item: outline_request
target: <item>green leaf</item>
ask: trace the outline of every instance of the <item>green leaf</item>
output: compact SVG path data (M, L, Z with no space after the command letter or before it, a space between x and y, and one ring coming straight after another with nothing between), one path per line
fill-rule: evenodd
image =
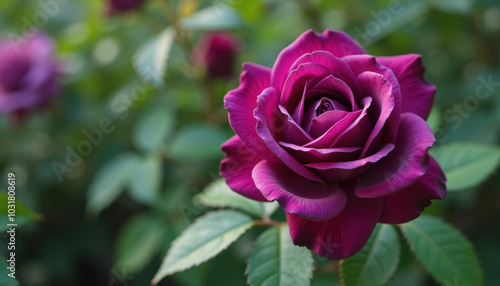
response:
M410 247L417 257L437 281L444 285L455 286L455 285L472 286L476 286L483 285L482 275L478 260L474 250L470 242L457 230L450 225L445 223L439 219L424 215L415 220L400 226L403 233L407 240Z
M121 193L124 189L125 186L137 163L137 155L129 152L122 154L108 162L100 169L94 177L89 189L87 196L87 207L86 211L91 214L96 215L102 210L112 203Z
M139 119L132 131L134 145L138 148L146 152L150 152L158 149L174 128L174 124L175 120L172 114L168 108L157 108L153 110L150 110Z
M240 15L237 11L230 7L226 5L216 5L201 10L185 18L181 19L181 24L185 29L202 30L220 30L240 28L243 26L243 21Z
M463 190L477 185L486 179L497 168L500 161L500 149L496 147L474 143L455 143L453 144L440 146L431 150L431 154L439 164L443 170L447 178L447 190L452 191Z
M210 125L193 125L195 126L190 126L180 131L170 144L170 155L176 158L183 159L205 160L212 159L216 159L222 157L222 152L220 149L221 144L228 139L228 136L220 130Z
M265 285L282 286L299 286L310 285L314 269L314 263L312 254L307 248L294 245L289 234L289 229L287 225L278 227L274 227L267 230L258 238L254 248L250 256L247 268L248 278L248 284L252 286L261 286Z
M134 170L129 177L129 182L128 180L129 187L128 191L132 198L141 203L150 204L154 202L159 191L162 177L162 162L160 157L156 154L152 154L144 158L139 159L135 165Z
M141 214L134 217L127 221L123 227L119 236L117 244L117 258L115 268L120 270L124 269L126 273L136 273L142 269L151 260L161 247L165 231L165 227L157 217L151 214Z
M207 186L203 192L195 196L194 201L206 206L215 207L230 207L240 209L258 217L269 216L277 207L277 202L269 203L263 203L249 199L233 191L229 187L223 178L219 178ZM274 205L274 209L266 210L266 205Z
M14 275L15 278L10 277L12 276L7 276L12 272L7 268L10 267L7 262L7 258L1 257L0 255L0 285L5 286L14 286L18 285L18 282L16 278L18 277L17 272ZM10 255L10 252L6 254ZM17 271L17 267L16 270Z
M248 216L239 212L233 211L221 211L208 214L200 218L186 229L172 244L160 268L154 278L151 284L155 285L163 278L174 273L182 271L205 262L219 253L226 248L237 239L253 225L252 219Z
M159 86L163 85L163 78L166 70L168 58L176 35L175 29L168 27L153 39L150 40L138 48L132 59L134 68L138 75L144 80L158 87Z
M32 220L36 219L38 215L34 212L29 209L20 201L16 197L15 204L15 217L13 217L16 221L9 221L8 211L9 199L8 193L0 192L0 231L8 230L10 227L6 224L17 224L18 227Z
M398 236L396 231L393 226L385 224L377 224L377 226L364 247L357 253L353 256L342 260L341 267L342 285L349 286L355 286L372 285L374 286L385 285L395 272L399 261L400 251Z

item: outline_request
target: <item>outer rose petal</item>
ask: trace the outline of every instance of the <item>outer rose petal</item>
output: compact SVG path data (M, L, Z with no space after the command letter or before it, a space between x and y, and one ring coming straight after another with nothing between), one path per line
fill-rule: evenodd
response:
M401 118L398 136L395 143L395 149L387 156L357 178L357 185L354 191L357 197L370 198L388 195L408 186L412 184L419 178L424 175L427 169L429 161L428 148L430 148L435 140L431 129L423 119L415 114L411 113L404 113Z
M260 95L265 88L269 87L270 77L270 69L262 66L251 63L243 63L243 71L240 76L240 86L236 89L229 91L224 99L224 107L228 110L229 122L234 131L248 148L254 153L268 160L275 157L267 147L263 141L256 133L256 127L257 121L253 115L254 108L257 108L257 96Z
M220 168L220 175L225 178L227 183L232 190L250 199L261 201L267 201L260 191L256 187L252 177L252 171L255 165L262 160L261 158L250 151L242 142L238 136L233 136L220 147L226 154L226 158L221 161Z
M430 159L429 166L425 175L419 178L416 183L393 194L384 197L384 208L379 222L393 224L405 223L414 219L420 215L424 208L431 204L431 199L443 199L446 194L446 179L444 174L437 162L431 157Z
M272 69L271 84L279 90L281 90L292 65L298 58L305 54L320 50L324 50L329 52L339 58L349 55L358 54L365 54L365 52L359 44L344 32L327 30L320 34L308 29L291 44L280 52Z
M367 199L363 199L350 195L345 208L339 215L330 220L322 222L316 222L304 219L297 215L291 214L287 214L287 218L290 229L290 234L294 244L307 247L315 253L332 260L339 260L350 256L356 253L365 245L374 229L382 211L383 203L383 198Z
M411 112L420 116L424 119L427 119L432 107L434 97L436 89L435 86L427 82L424 78L425 67L423 66L421 56L416 54L410 54L408 55L404 55L388 57L377 57L377 61L381 64L391 69L398 79L400 85L402 97L402 112Z
M282 208L288 213L293 213L310 220L319 221L323 221L328 220L336 216L344 209L347 199L346 195L336 182L326 186L315 181L308 180L302 177L298 176L291 170L283 164L273 164L263 160L254 167L252 175L257 187L268 200L277 200Z

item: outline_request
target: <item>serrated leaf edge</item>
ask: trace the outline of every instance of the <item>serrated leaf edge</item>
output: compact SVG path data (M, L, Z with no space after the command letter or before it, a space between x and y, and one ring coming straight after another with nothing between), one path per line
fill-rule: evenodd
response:
M252 219L248 224L247 228L238 236L233 240L225 247L221 249L218 253L204 261L199 262L192 265L192 266L180 268L176 271L169 273L168 271L167 274L162 274L160 278L158 274L161 273L158 271L153 278L151 285L155 286L158 283L164 278L173 274L177 273L182 272L193 267L199 266L201 264L216 256L226 249L242 235L249 229L255 225L255 223ZM171 242L169 249L162 262L162 264L165 262L171 251L179 241L179 239L189 228L191 226L206 218L207 216L220 213L227 212L222 210L220 211L215 211L209 212L202 216L197 218L194 222L187 227L175 240ZM240 227L244 225L240 225ZM160 267L159 269L161 269L161 265Z
M408 247L414 256L414 257L421 265L425 272L427 272L430 277L439 285L443 285L442 283L437 280L434 276L427 268L423 262L418 256L416 253L416 251L411 244L407 235L407 234L404 229L404 224L410 223L412 221L402 224L398 224L398 228L399 228L405 240ZM428 216L426 217L431 217L438 220L443 223L452 226L458 232L460 237L462 237L472 251L475 259L479 262L479 261L476 250L472 244L463 233L450 224L438 217L432 216ZM484 285L484 275L482 270L480 267L481 273L481 285Z

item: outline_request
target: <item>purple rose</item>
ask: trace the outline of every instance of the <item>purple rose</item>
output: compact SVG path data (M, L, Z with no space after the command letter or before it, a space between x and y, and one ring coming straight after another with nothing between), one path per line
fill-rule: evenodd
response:
M107 3L107 11L108 15L111 15L124 12L128 12L137 9L142 5L145 0L108 0Z
M237 52L239 48L239 41L235 36L227 32L211 32L204 35L197 44L193 52L193 60L196 65L206 68L207 76L213 78L231 77L234 72L233 68Z
M389 57L368 56L360 45L343 32L327 30L320 34L308 30L280 53L272 69L251 63L244 63L239 87L225 95L225 106L229 113L229 121L236 134L221 146L227 157L220 163L221 174L233 190L251 199L262 201L277 201L287 214L291 237L295 244L307 247L322 256L332 259L341 259L353 255L365 245L377 222L393 224L405 223L418 217L432 199L441 199L446 195L445 178L440 166L427 154L435 139L425 120L430 112L436 88L423 78L424 69L420 56L414 54Z
M10 113L21 114L30 109L46 105L57 93L59 89L58 78L60 71L60 65L55 60L53 56L53 44L50 38L40 32L36 32L28 38L17 42L6 39L0 43L0 112L5 113Z

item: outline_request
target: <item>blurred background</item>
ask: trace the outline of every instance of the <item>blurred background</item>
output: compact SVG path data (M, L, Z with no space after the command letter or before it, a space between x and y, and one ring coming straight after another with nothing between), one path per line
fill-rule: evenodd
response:
M0 115L0 168L2 175L0 190L7 190L7 172L16 173L17 198L30 210L23 213L28 221L16 230L17 275L21 285L149 285L173 239L207 209L193 202L192 197L218 176L218 165L223 156L219 145L232 135L222 101L226 91L237 87L242 62L249 61L271 67L280 51L306 30L342 29L358 40L368 53L377 56L417 53L423 56L427 80L437 86L434 110L429 120L439 145L465 141L499 145L500 116L500 3L494 0L332 1L321 0L291 1L267 0L149 0L136 7L124 8L105 0L19 0L0 2L0 35L2 39L19 39L34 25L53 38L56 58L62 64L61 89L50 103L29 111L20 121L8 113ZM473 242L483 269L486 285L500 285L498 266L500 254L500 176L497 172L477 187L450 194L442 201L435 202L425 211L442 217L458 228ZM206 285L246 285L245 266L252 244L263 229L256 228L247 233L235 244L208 263L165 279L161 285L201 286ZM431 278L404 247L400 267L389 285L436 285ZM316 256L317 268L313 285L340 285L335 263ZM0 253L5 258L7 237L2 231ZM158 57L165 59L166 66L156 61Z

